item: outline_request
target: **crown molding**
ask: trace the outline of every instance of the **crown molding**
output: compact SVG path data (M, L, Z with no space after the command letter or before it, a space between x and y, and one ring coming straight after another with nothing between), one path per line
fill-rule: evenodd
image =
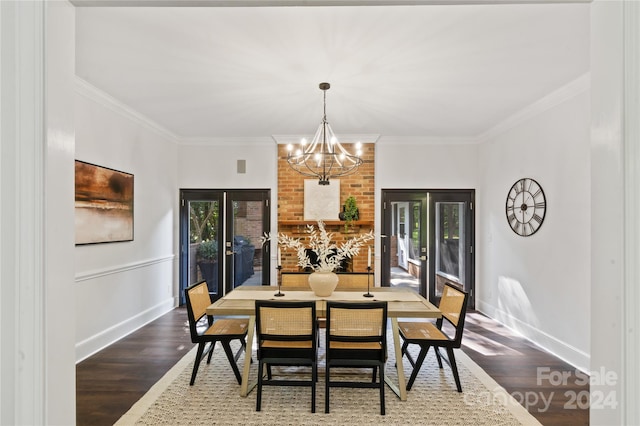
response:
M244 145L264 145L273 143L273 139L270 137L183 137L179 139L179 145L192 146L221 146Z
M105 92L99 89L80 77L76 76L76 93L77 93L107 108L161 136L176 144L180 142L180 138L175 134L168 130L151 119L145 116L134 109Z
M347 143L347 144L360 142L364 144L376 144L380 138L380 134L341 134L337 135L340 143ZM312 139L313 135L272 135L272 139L277 144L298 144L302 138Z
M484 143L529 120L581 94L590 90L591 84L591 77L589 71L571 82L547 95L512 115L485 132L477 136L478 143Z
M381 145L451 145L470 145L479 143L477 137L453 137L449 136L445 137L423 136L382 136L378 143Z
M305 6L405 6L428 5L460 5L527 4L566 3L587 3L593 0L69 0L75 7L260 7Z

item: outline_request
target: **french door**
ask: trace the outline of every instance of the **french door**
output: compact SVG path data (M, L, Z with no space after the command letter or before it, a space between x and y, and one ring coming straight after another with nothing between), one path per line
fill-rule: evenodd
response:
M473 212L474 190L382 190L381 282L383 286L412 288L435 304L439 303L444 284L449 283L470 293L469 307L474 307L474 217Z
M206 281L212 299L216 300L239 285L269 285L270 281L269 269L267 264L269 259L268 246L264 250L260 243L260 237L270 229L269 204L270 190L180 190L180 304L184 303L184 289L197 282Z

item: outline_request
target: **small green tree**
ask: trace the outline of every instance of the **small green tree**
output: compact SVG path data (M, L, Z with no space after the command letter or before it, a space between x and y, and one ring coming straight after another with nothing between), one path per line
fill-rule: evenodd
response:
M354 221L359 219L359 212L357 206L356 198L354 196L350 196L345 200L344 209L345 232L348 232L348 228L352 223Z

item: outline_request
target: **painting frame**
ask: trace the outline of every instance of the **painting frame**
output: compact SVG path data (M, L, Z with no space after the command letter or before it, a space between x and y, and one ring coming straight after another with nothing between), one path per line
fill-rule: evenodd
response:
M95 244L134 241L134 174L79 160L75 160L75 246Z

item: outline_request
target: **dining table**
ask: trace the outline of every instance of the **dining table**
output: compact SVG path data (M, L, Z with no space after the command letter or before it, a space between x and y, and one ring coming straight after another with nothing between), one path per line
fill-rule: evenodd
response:
M402 401L406 401L406 380L403 368L401 346L398 324L398 318L441 318L441 313L438 308L412 289L396 287L374 287L366 293L373 297L365 297L361 289L351 289L340 291L335 291L329 296L317 296L308 288L289 288L281 292L274 286L239 286L210 305L206 310L207 314L214 317L227 316L249 316L249 322L240 393L243 398L252 390L256 383L249 384L252 347L255 333L255 300L305 301L316 301L316 314L319 318L326 317L326 301L346 301L350 302L359 301L386 301L388 313L391 325L397 370L397 384L385 374L385 382Z

